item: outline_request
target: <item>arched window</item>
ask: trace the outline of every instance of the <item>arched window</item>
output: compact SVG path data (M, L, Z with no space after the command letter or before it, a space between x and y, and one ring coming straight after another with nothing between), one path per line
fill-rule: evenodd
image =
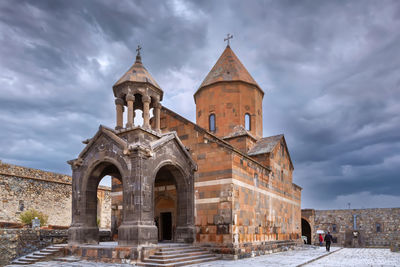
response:
M215 132L216 131L216 127L215 114L211 114L209 117L209 129L211 132Z
M248 131L252 130L251 129L251 119L250 114L246 113L245 116L245 129Z

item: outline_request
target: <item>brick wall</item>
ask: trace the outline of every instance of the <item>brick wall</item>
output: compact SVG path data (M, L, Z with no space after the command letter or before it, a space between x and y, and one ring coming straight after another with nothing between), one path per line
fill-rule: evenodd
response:
M20 222L19 216L22 211L34 209L42 212L48 216L48 225L70 226L71 221L71 199L72 189L70 176L28 168L0 162L0 222ZM110 210L111 202L110 189L106 187L99 187L98 194L98 198L101 204L99 208L101 211L100 219L101 223L100 227L105 228L110 227L110 219L111 215Z

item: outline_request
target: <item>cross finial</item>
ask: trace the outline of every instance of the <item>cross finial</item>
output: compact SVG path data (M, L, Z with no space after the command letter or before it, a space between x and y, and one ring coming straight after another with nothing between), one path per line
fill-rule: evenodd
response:
M139 45L138 45L136 50L137 52L136 58L136 62L141 62L141 59L140 50L143 48Z
M234 36L228 33L227 36L227 38L224 38L224 41L227 41L227 46L231 45L230 44L230 39L234 38L232 37Z

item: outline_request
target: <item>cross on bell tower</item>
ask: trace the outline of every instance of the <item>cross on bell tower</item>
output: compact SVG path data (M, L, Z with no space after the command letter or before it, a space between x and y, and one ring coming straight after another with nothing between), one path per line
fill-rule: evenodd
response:
M136 58L136 62L141 62L141 57L140 50L143 48L139 45L138 44L136 51L137 53Z

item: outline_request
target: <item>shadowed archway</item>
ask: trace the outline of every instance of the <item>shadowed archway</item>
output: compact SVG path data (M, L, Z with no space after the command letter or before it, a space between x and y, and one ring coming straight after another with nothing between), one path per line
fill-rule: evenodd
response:
M312 240L311 239L311 229L310 225L307 220L306 220L302 218L301 220L302 232L302 236L306 236L307 238L307 244L311 244Z
M179 232L186 234L186 228L191 221L189 217L192 212L187 212L192 210L191 199L192 196L188 195L191 191L184 174L178 167L172 164L166 164L157 171L154 181L153 195L154 203L154 213L155 223L158 229L158 240L165 242L169 241L182 242L193 242L193 240L183 239L180 237Z

